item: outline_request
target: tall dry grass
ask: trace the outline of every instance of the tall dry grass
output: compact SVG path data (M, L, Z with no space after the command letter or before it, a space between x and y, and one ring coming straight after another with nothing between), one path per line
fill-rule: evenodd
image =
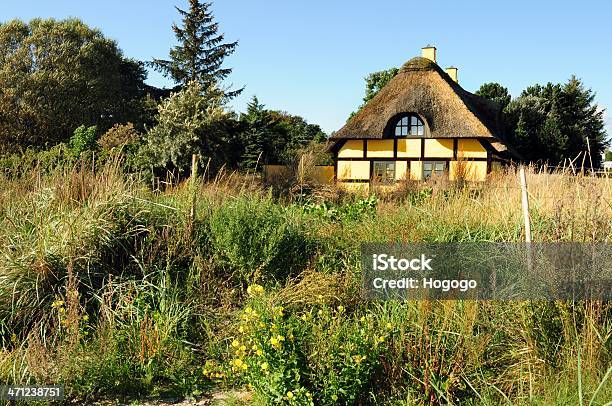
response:
M257 175L222 171L214 177L206 174L191 186L186 181L153 188L147 179L124 174L118 161L97 169L83 163L49 173L34 170L19 178L0 178L0 379L5 382L66 383L71 397L158 394L170 391L183 395L247 382L212 380L198 372L206 360L228 360L237 310L246 306L246 286L256 280L266 286L266 298L287 309L288 316L343 306L349 316L319 325L296 348L305 351L320 347L307 374L328 362L323 353L338 359L343 339L360 332L359 315L372 316L375 326L393 325L393 331L370 368L352 398L382 403L429 404L461 403L484 404L546 404L600 401L611 396L606 371L610 362L612 328L609 303L447 302L369 303L360 297L359 245L367 241L523 241L520 187L515 169L493 174L485 183L457 184L440 179L425 183L409 183L393 193L363 199L329 186L292 187L270 192ZM527 174L534 241L563 241L610 242L612 235L612 183L609 179L538 172L530 167ZM331 384L323 373L312 377L313 386L330 390ZM195 201L196 217L189 215ZM342 370L329 375L342 378ZM326 331L328 325L339 330Z

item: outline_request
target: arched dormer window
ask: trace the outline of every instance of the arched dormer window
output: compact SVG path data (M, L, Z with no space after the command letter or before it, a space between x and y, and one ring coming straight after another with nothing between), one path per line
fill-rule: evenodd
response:
M422 120L415 114L408 114L400 117L396 123L394 133L395 137L420 136L424 136L424 124Z

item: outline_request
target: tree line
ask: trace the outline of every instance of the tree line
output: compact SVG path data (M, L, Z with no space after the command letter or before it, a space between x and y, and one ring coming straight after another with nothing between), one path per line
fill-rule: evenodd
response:
M28 149L43 150L64 143L78 153L88 149L121 147L132 155L137 166L160 170L186 171L193 153L199 154L210 169L222 167L253 169L266 163L291 163L297 151L311 143L325 142L326 136L319 126L287 112L269 110L254 96L244 112L239 114L228 108L228 102L242 92L245 88L232 89L223 84L233 70L224 64L225 58L237 50L238 43L226 41L211 10L211 3L189 0L189 9L176 8L181 20L172 26L178 44L169 50L169 58L145 62L126 57L116 43L77 19L34 19L29 22L15 20L0 24L0 154L14 153ZM513 99L505 87L497 83L484 83L476 93L499 104L504 112L504 137L526 161L556 165L590 151L588 163L598 166L607 143L602 110L595 104L593 91L584 87L581 80L573 76L565 83L530 86ZM366 76L365 104L398 73L397 67ZM176 85L170 89L161 89L145 84L147 66L158 70Z
M490 99L502 108L504 120L503 137L525 161L546 165L561 165L568 160L585 161L585 167L599 167L604 150L608 144L604 121L604 111L595 102L595 93L590 89L586 88L580 79L572 75L567 82L559 84L533 85L522 91L518 97L512 98L507 88L498 83L485 83L474 94ZM400 71L396 67L386 70L372 73L365 78L366 86L362 106L372 98Z
M233 70L224 65L224 59L236 50L238 42L226 42L211 9L211 3L190 0L188 10L176 8L182 20L172 26L178 44L169 51L169 58L143 62L125 56L116 43L77 19L34 19L28 22L15 20L0 24L0 154L18 153L27 149L44 150L64 143L77 153L98 148L110 149L120 147L132 153L139 166L162 170L186 170L192 154L199 153L212 170L223 165L235 168L252 168L265 163L289 163L296 151L313 142L323 142L326 136L318 125L308 123L301 117L284 112L269 110L254 96L245 113L237 114L228 107L228 102L242 92L244 88L232 89L224 86L224 81ZM147 66L157 69L176 85L170 89L161 89L145 84Z

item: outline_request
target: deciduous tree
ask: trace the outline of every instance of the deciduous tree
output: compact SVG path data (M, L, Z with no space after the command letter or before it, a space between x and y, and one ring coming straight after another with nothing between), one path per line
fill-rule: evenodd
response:
M117 122L139 122L144 92L145 69L140 62L125 58L115 42L104 37L100 31L90 28L78 19L57 20L51 19L34 19L28 23L18 20L0 24L0 149L12 149L32 145L41 146L67 140L75 129L81 125L96 125L102 131Z

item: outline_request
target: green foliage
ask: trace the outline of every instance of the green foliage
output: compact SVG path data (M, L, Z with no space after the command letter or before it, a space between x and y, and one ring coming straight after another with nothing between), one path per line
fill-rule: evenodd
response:
M242 147L241 166L249 169L262 168L263 164L291 164L296 160L299 150L305 147L311 142L320 143L324 142L327 138L325 134L318 125L308 123L302 117L291 115L285 112L267 110L264 105L260 103L257 97L253 96L247 107L247 112L240 116L239 124L242 130L239 136Z
M81 125L75 129L72 136L69 141L69 146L73 154L78 157L85 151L94 151L97 147L96 138L97 127L95 126L86 127L85 125Z
M391 334L392 326L381 326L370 316L348 315L342 305L333 310L326 305L313 307L302 312L286 314L283 306L277 306L267 298L260 298L262 293L259 285L252 285L249 290L251 296L256 298L243 310L236 337L231 344L233 355L230 372L243 378L266 404L316 405L356 404L363 401L376 370L380 367L380 357L384 351L384 344Z
M392 79L399 73L399 69L394 67L389 69L381 71L370 73L365 79L366 84L365 87L365 94L362 105L359 106L358 110L362 108L368 101L375 97L382 88ZM357 112L353 112L349 117L350 118Z
M372 73L365 78L366 84L365 97L364 95L363 102L365 104L370 100L388 83L398 74L399 70L398 68L391 68L389 69Z
M549 83L545 86L537 85L527 88L520 96L509 103L505 110L510 143L515 148L528 160L546 162L553 165L562 164L565 159L573 159L581 155L586 158L590 154L590 158L584 160L588 166L592 158L594 168L598 166L601 159L601 155L606 145L606 133L604 127L603 112L594 102L594 93L589 89L585 89L581 81L573 76L566 84L555 84Z
M612 151L608 150L605 153L605 161L612 161Z
M69 147L65 143L60 143L47 150L43 150L39 151L32 148L28 148L22 153L17 153L0 156L0 171L6 176L11 179L19 178L26 175L33 170L37 169L44 173L50 173L56 169L69 167L74 164L76 158Z
M119 124L116 124L103 134L97 142L99 146L108 151L112 150L114 148L119 148L129 144L134 143L140 140L141 136L131 122L123 125Z
M288 275L294 275L304 268L313 254L313 243L308 236L300 218L278 207L269 196L263 198L253 199L241 196L224 203L211 213L209 222L210 242L215 258L230 268L237 280L244 283L259 279L267 281L282 282ZM292 251L292 255L285 254Z
M374 194L366 198L357 200L354 202L348 202L338 205L329 202L315 203L307 203L299 206L305 213L319 217L329 221L360 221L367 217L371 217L375 215L378 202L377 198Z
M499 104L502 109L506 107L511 101L511 97L509 93L507 88L498 83L494 83L490 82L482 85L480 87L475 93L477 95L491 100Z
M197 186L199 221L191 221L188 208L192 190L178 187L155 195L133 174L126 176L115 166L96 167L77 161L64 144L64 153L76 162L48 173L37 165L15 180L0 174L0 381L8 383L64 384L69 402L91 404L105 395L122 404L130 397L181 397L226 390L254 390L262 404L488 404L513 403L554 404L603 403L611 397L610 346L606 340L612 306L604 301L561 303L450 301L374 302L362 299L359 245L365 241L521 241L520 204L512 199L516 176L512 172L503 183L483 185L478 194L466 189L451 192L432 185L403 200L345 199L333 204L287 204L237 185L234 177ZM605 180L588 176L575 183L574 177L541 175L531 186L534 200L559 195L553 206L535 204L534 238L547 241L608 241L612 236L612 226L603 203L609 188ZM245 284L258 276L267 286ZM562 208L565 199L581 203Z
M141 63L125 58L115 42L104 37L100 31L90 28L78 19L57 20L51 19L33 19L28 23L15 20L0 24L0 69L3 73L0 77L0 131L0 148L8 151L33 145L38 146L53 145L59 142L68 140L72 131L81 124L96 125L103 131L115 122L139 122L143 107L145 70Z
M225 109L223 95L214 89L205 90L196 82L191 82L182 90L172 95L160 104L157 119L158 124L145 135L144 142L140 152L140 161L143 168L151 167L157 169L177 169L182 172L189 171L191 164L192 154L199 154L203 166L210 162L210 168L214 170L226 162L225 157L227 142L226 123L231 117Z
M272 156L274 153L273 143L275 139L274 129L276 122L269 112L265 110L264 105L260 103L256 96L253 97L247 106L247 112L241 115L240 120L244 128L241 134L240 138L243 145L243 152L241 160L241 165L246 168L251 169L261 168L264 164L272 161Z
M176 8L182 18L182 27L174 23L172 27L176 37L180 44L170 50L170 60L155 59L151 62L152 66L180 85L185 86L192 82L198 82L203 89L220 88L222 81L231 73L232 69L222 67L225 58L234 52L238 42L224 43L224 34L218 34L218 23L214 22L214 16L210 9L211 3L203 3L198 0L189 0L189 11ZM224 98L232 98L241 93L242 89L232 91L223 91Z

